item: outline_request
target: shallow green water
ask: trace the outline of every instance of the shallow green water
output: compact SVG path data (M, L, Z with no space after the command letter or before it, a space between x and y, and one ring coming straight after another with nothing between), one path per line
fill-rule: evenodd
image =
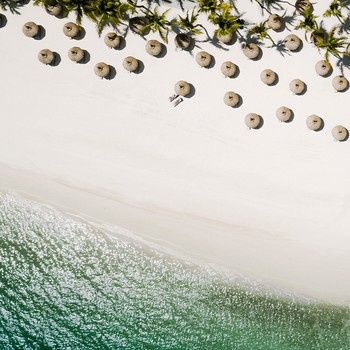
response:
M0 195L0 349L245 349L249 350L320 349L350 349L350 309L320 305L309 302L297 303L295 298L279 299L261 291L258 285L244 281L184 262L144 247L125 238L111 239L101 230L62 215L54 210L43 207L12 195Z

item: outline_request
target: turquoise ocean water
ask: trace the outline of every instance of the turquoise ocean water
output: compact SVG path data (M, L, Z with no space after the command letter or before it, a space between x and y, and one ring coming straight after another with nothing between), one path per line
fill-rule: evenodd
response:
M317 304L305 300L299 301L294 297L280 298L262 290L258 285L182 261L156 251L124 237L112 238L98 228L12 194L1 194L0 199L0 349L212 349L281 350L288 349L323 350L350 349L350 309Z

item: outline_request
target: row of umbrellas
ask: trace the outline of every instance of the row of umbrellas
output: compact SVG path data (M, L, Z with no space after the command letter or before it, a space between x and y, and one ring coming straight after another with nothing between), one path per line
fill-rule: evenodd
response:
M298 36L294 34L289 34L283 41L284 45L288 50L293 51L297 51L301 48L302 44L302 40ZM261 48L257 44L253 43L247 43L243 46L242 51L245 56L250 59L253 60L257 59L261 53ZM208 52L202 51L197 54L196 59L197 63L202 67L208 67L211 62L211 56Z
M306 120L306 124L309 129L313 131L319 131L323 128L324 122L322 118L314 114L309 116ZM262 117L255 113L250 113L245 116L245 122L246 126L250 129L256 129L260 127L262 123ZM280 106L276 111L276 115L277 119L281 122L290 122L293 117L293 111L289 108L285 106ZM180 80L175 84L174 89L175 93L180 96L184 97L191 93L191 84L183 80ZM348 130L344 126L338 125L332 129L332 135L336 141L345 141L348 137ZM227 91L224 96L224 103L229 106L233 107L237 106L241 99L239 95L232 91Z
M64 24L63 29L64 34L68 37L73 38L77 37L82 30L82 27L73 22L69 22ZM39 34L40 30L40 26L34 22L27 22L23 25L22 30L25 36L32 38L34 38Z
M146 52L153 56L158 56L162 53L164 45L157 40L148 40L146 44ZM111 48L117 48L121 45L123 38L114 32L110 32L105 35L104 39L104 43ZM67 22L69 23L64 24L63 29L64 34L68 37L72 38L76 38L79 34L83 28L72 22ZM33 22L27 22L23 25L22 30L25 36L32 38L36 37L40 31L40 26Z
M332 85L336 91L341 92L345 91L348 88L349 84L348 80L342 75L336 75L332 81ZM324 60L316 62L315 69L316 73L321 76L325 77L329 75L332 71L332 67L330 63ZM261 72L260 78L262 82L268 85L274 85L277 81L277 73L270 69L266 69ZM221 66L221 71L224 76L230 78L234 77L238 70L236 65L231 61L225 61ZM301 79L295 79L290 82L289 87L291 91L295 94L299 95L304 93L306 89L306 85ZM195 58L197 63L202 67L207 67L211 64L212 57L209 53L204 51L199 51Z
M290 34L283 41L284 45L291 51L297 51L300 47L302 43L301 39L294 34ZM262 123L262 117L255 113L248 113L245 118L245 123L249 129L256 129L260 127ZM149 40L146 44L146 52L153 56L159 56L163 49L163 44L156 40ZM311 115L306 119L306 124L309 129L314 131L318 131L322 129L324 122L318 115ZM109 48L118 48L121 44L123 38L113 32L105 34L104 41ZM174 89L176 94L184 97L189 95L191 91L191 84L183 80L176 82ZM71 21L64 25L63 30L64 34L71 38L77 37L81 31L81 27ZM195 58L200 67L209 67L213 58L207 51L199 51ZM23 25L22 31L28 37L35 37L40 32L40 28L35 22L28 22ZM261 49L257 44L246 44L243 48L243 53L250 59L254 59L258 57ZM261 72L260 78L262 82L268 85L273 85L277 79L277 74L270 69L266 69ZM332 134L335 140L339 141L343 141L348 138L348 131L344 126L338 125L332 129ZM231 90L224 95L224 103L231 107L236 107L241 100L240 96ZM222 64L221 69L222 74L226 77L233 77L237 71L237 67L232 61L227 61ZM50 64L55 60L55 55L50 49L42 49L38 55L39 61L45 64ZM139 61L132 56L128 56L123 61L123 68L132 73L139 68ZM343 91L348 88L349 82L344 76L339 75L334 78L332 82L333 87L338 91ZM79 62L83 60L85 55L85 51L79 47L72 47L68 53L68 57L75 62ZM329 62L323 60L318 62L315 67L316 72L321 76L326 76L331 72L332 68ZM94 67L94 71L97 76L103 78L107 77L110 73L110 66L103 62L99 62ZM276 112L276 116L282 122L288 122L291 120L293 113L288 107L282 106ZM295 79L290 82L289 87L292 92L296 94L302 94L305 90L306 86L304 82L299 79ZM184 46L190 43L183 38Z
M38 54L38 58L40 62L46 65L49 65L53 63L55 59L55 53L48 49L42 49ZM132 56L127 56L123 61L122 65L126 70L130 72L136 72L139 66L139 61ZM75 62L79 62L83 60L85 56L85 51L79 47L72 47L68 52L68 56L71 60ZM110 66L103 62L99 62L94 66L94 71L97 76L101 78L105 78L109 75L110 71Z
M146 52L153 56L159 56L163 50L163 44L156 40L149 40L146 44ZM113 31L105 35L104 40L105 44L111 48L116 48L120 46L123 38ZM300 48L302 41L296 34L290 34L283 41L287 48L292 51L296 51ZM73 38L79 35L81 27L72 22L68 22L63 26L63 31L66 36ZM196 62L202 67L209 67L213 58L207 51L199 51L196 56ZM40 26L33 22L26 22L22 29L24 34L29 37L34 37L39 34ZM348 88L349 82L344 76L338 75L333 79L332 84L336 91L344 91ZM237 68L233 62L227 61L222 64L221 69L222 74L226 77L232 77L237 73ZM315 70L321 76L327 76L332 70L330 63L324 60L322 60L316 63ZM244 45L243 52L248 58L253 59L259 55L260 49L256 44L252 43ZM261 80L268 85L272 85L276 82L277 74L268 68L261 73ZM290 83L289 87L292 92L296 94L302 94L305 90L306 86L304 82L299 79L295 79ZM72 61L79 62L84 58L84 50L75 47L70 50L69 57ZM129 56L125 65L129 71L133 71L137 69L137 60ZM45 54L40 54L40 61L46 64L51 64L45 62L52 61L52 54L46 50Z
M245 116L245 123L248 129L257 129L261 126L262 122L262 117L255 113L250 113ZM340 141L340 142L344 141L348 139L349 135L347 128L341 125L337 125L332 128L331 132L335 141ZM306 124L309 129L313 131L318 131L322 129L324 124L323 119L316 115L310 115L306 120ZM287 107L283 106L277 109L276 114L277 118L282 122L288 122L292 117L292 111Z
M83 27L73 22L66 22L63 27L63 31L66 36L70 38L76 38L83 31ZM296 34L289 34L283 41L284 46L291 51L298 51L301 47L302 41ZM111 48L116 48L120 46L123 38L113 31L105 35L104 40L105 44ZM260 53L260 47L254 43L248 43L243 46L243 53L250 59L256 59ZM40 30L40 26L34 22L26 22L22 29L24 34L28 37L36 37ZM181 33L176 36L175 41L176 46L182 49L188 49L191 44L191 38L186 34ZM156 56L160 54L163 45L158 40L152 40L149 44L149 48L153 55Z

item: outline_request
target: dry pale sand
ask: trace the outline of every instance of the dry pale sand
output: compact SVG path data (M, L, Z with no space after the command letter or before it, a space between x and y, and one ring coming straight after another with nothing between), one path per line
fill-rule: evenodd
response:
M62 27L69 20L50 17L41 9L29 5L20 10L20 15L6 14L8 22L0 31L1 52L0 59L1 88L0 141L0 189L19 193L115 229L122 226L138 237L165 250L202 263L214 265L265 282L269 285L329 302L350 305L350 191L349 162L350 142L334 142L331 133L333 126L340 124L350 128L348 105L349 92L335 93L330 80L340 72L332 59L334 71L330 78L321 78L315 72L314 65L323 56L306 41L301 52L281 54L274 49L263 48L263 58L253 63L242 54L239 44L219 48L207 43L198 42L192 53L177 51L170 34L166 55L160 58L151 57L145 50L146 41L130 32L126 39L126 46L121 50L110 50L97 35L93 24L87 21L82 22L87 34L82 40L71 40L64 36ZM168 100L178 80L186 80L194 86L194 94L174 108ZM45 28L46 34L42 40L33 40L22 35L22 24L32 20ZM61 60L56 67L46 66L38 61L37 54L43 47L59 53ZM102 60L116 68L114 79L102 80L95 76L93 66ZM76 64L68 59L68 49L77 45L89 52L91 60L85 64ZM123 59L131 55L142 61L143 69L139 74L127 73L122 66ZM235 79L224 79L220 71L221 62L232 60L241 70ZM244 116L251 112L259 113L265 121L260 130L248 130L244 123ZM194 57L202 49L214 55L215 65L209 69L199 68ZM318 133L307 130L306 119L311 114L317 114L325 120L324 129ZM236 91L243 99L242 105L234 110L223 103L223 95L230 90ZM279 123L274 112L282 105L290 107L295 115L292 123ZM307 92L300 97L289 92L289 81L298 77L307 83ZM263 85L259 74L267 67L278 73L279 80L276 86ZM258 8L247 2L245 19L252 20L261 18ZM282 40L289 31L272 34L276 40ZM149 34L146 39L159 39L157 34Z

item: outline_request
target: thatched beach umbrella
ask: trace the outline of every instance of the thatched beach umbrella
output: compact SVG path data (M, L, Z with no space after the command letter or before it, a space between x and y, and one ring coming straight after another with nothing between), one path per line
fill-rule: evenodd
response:
M176 35L174 40L176 47L181 48L179 49L185 50L189 48L192 40L190 36L184 33L180 33Z
M123 65L124 69L125 69L129 72L133 72L137 70L138 68L138 60L135 58L131 56L127 56L123 61Z
M306 124L309 129L313 131L319 131L321 128L323 124L323 122L322 118L316 115L310 115L306 120Z
M258 57L260 53L260 49L258 45L254 43L246 43L248 44L244 45L242 50L245 56L249 58L250 59L254 59Z
M283 40L284 46L291 51L295 51L299 49L302 43L301 39L298 36L294 34L290 34Z
M81 62L79 61L83 60L85 54L84 50L79 47L72 47L68 52L68 56L72 61L77 62Z
M236 93L232 91L229 91L225 93L224 98L224 102L227 106L231 107L235 107L239 103L240 99L239 95Z
M197 63L198 63L200 67L205 67L209 66L210 63L212 58L210 54L209 53L204 51L201 51L197 53L196 58L195 58Z
M94 70L95 73L98 77L103 78L107 77L110 72L110 66L107 64L103 62L100 62L95 65Z
M316 63L315 68L317 74L323 77L328 75L331 72L332 68L331 64L325 60L321 60Z
M276 117L282 122L286 122L290 121L290 120L292 116L292 112L288 107L282 106L278 108L276 112Z
M189 83L185 81L181 80L182 81L179 81L175 84L174 89L176 94L184 97L187 96L190 92L191 88Z
M46 7L46 12L51 15L53 16L57 16L61 15L63 11L63 7L60 4L56 3L55 5L49 6Z
M161 53L162 49L162 45L159 41L155 40L148 40L146 44L146 52L151 55L153 56L157 56Z
M270 28L276 31L280 30L283 26L283 23L281 17L277 14L271 14L268 18L268 19L267 23Z
M138 16L130 18L129 22L129 26L130 30L134 33L142 36L146 35L150 32L150 28L148 25L148 21L146 17Z
M302 80L298 79L295 79L290 82L289 87L290 89L293 93L298 95L303 93L305 90L306 86L304 82Z
M295 7L298 13L302 14L306 11L304 10L309 7L312 12L312 5L310 1L311 0L297 0L295 3Z
M338 125L332 129L332 135L336 141L344 141L348 136L348 131L344 126Z
M47 65L51 64L54 60L55 56L53 52L51 50L47 49L42 49L38 54L38 58L40 62L46 65Z
M254 129L258 128L261 122L261 118L258 114L254 113L250 113L246 115L245 119L245 123L249 129Z
M225 61L221 66L221 70L222 74L226 77L230 77L234 76L237 70L237 67L233 62L229 61Z
M270 69L266 69L262 71L260 75L261 80L264 84L271 85L276 81L277 76L275 72Z
M104 38L104 42L107 46L111 48L115 48L119 46L121 42L121 37L117 35L117 34L113 32L110 32L106 34Z
M33 38L34 37L38 34L39 30L39 26L36 23L32 22L27 22L23 25L22 30L25 36Z
M334 77L332 81L332 84L336 91L341 92L347 89L347 88L349 84L348 80L343 76L341 75L337 75L339 76Z
M72 38L76 37L79 34L80 30L78 25L72 22L67 22L63 27L63 31L66 36Z
M231 32L226 34L220 35L216 35L217 40L225 44L230 43L232 41L233 37L233 32Z

